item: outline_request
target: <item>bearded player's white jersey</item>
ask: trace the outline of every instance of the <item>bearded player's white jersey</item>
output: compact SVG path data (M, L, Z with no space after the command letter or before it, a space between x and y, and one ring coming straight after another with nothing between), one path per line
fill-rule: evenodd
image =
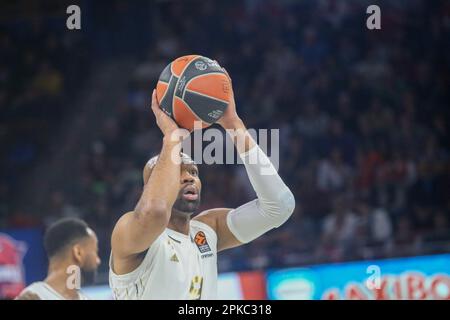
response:
M23 290L21 294L27 292L33 293L37 295L41 300L68 300L60 294L49 285L45 282L41 281L38 282L35 282L31 284ZM79 298L79 300L88 300L88 297L83 294L80 292L78 292Z
M217 295L217 235L211 227L199 221L190 220L190 234L186 235L167 228L155 241L150 247L139 267L127 274L119 275L114 273L110 258L110 271L109 282L115 299L133 299L137 300L158 299L186 300L193 299L216 299Z

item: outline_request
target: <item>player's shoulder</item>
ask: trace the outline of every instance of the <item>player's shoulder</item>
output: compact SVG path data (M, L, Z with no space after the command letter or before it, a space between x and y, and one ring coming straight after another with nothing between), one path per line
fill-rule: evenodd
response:
M28 290L25 290L21 292L14 300L42 300L40 296L37 294Z
M116 222L112 232L112 239L119 235L127 229L127 223L134 213L134 211L129 211L120 216L119 218Z
M218 220L225 217L232 209L228 208L216 208L212 209L209 209L202 212L195 216L190 222L196 224L200 223L206 225L210 228L215 232L217 232Z
M122 223L125 223L126 218L127 219L134 214L134 211L129 211L127 212L126 212L120 216L116 223L116 226Z
M197 215L191 220L195 221L199 221L205 223L209 225L214 224L218 217L225 215L232 209L228 208L213 208L215 209L210 209L203 211Z
M27 290L29 291L33 290L37 290L41 289L45 286L45 282L41 281L36 281L38 282L34 282L27 286L24 290L24 291Z
M32 283L22 290L20 294L18 295L16 299L19 300L41 300L42 298L40 295L44 287L44 282L40 281Z

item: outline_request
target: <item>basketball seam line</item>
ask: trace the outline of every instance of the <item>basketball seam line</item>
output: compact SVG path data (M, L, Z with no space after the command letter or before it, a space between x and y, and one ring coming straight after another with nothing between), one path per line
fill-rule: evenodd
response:
M214 72L205 73L192 77L194 78L189 79L185 85L185 90L183 92L182 98L184 101L184 95L186 90L188 90L187 87L191 81L195 79L206 75L215 74L225 74L221 72L212 71Z
M161 103L162 101L166 95L169 90L170 81L172 80L173 75L172 73L169 79L169 82L167 84L167 88L162 98L161 99Z
M178 78L176 84L175 82L174 90L172 98L173 118L174 117L175 119L175 108L173 108L173 103L176 96L176 90L179 82L184 72L189 65L196 59L201 56L198 56L194 58L186 64L180 73L180 75ZM193 112L191 108L189 106L189 110L190 108L192 112ZM171 63L171 67L172 69L172 65ZM201 120L200 117L199 120Z
M172 61L170 65L171 77L174 73L172 68L173 66L173 62Z
M201 119L197 114L190 106L188 103L179 97L176 96L173 98L177 98L181 100L194 115L198 120L209 125L212 125L212 123L207 122Z
M188 91L191 93L203 96L204 97L205 97L215 100L219 102L222 102L228 105L230 103L224 100L207 95L199 92L187 89L185 89L185 92ZM184 100L184 93L183 95L183 102Z

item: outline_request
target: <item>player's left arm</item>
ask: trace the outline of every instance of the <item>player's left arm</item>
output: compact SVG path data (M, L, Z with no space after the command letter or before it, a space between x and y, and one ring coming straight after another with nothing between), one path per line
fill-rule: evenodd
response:
M238 246L253 240L270 230L281 226L293 213L295 206L295 199L292 193L280 177L267 155L262 151L250 135L236 112L234 98L233 96L224 116L218 121L229 133L244 164L251 184L257 195L257 199L249 202L235 209L218 208L206 211L194 218L209 225L216 231L218 238L218 251Z

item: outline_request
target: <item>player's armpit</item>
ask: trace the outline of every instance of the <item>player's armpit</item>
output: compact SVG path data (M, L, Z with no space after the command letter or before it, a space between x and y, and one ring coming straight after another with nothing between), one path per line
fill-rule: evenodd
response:
M227 249L239 246L243 244L243 243L236 239L236 238L230 230L227 224L227 214L233 209L227 208L218 208L214 209L206 210L192 219L197 220L206 224L212 228L216 232L218 240L217 247L217 252Z
M25 291L15 298L14 300L41 300L39 296L38 295L34 293L29 291Z

